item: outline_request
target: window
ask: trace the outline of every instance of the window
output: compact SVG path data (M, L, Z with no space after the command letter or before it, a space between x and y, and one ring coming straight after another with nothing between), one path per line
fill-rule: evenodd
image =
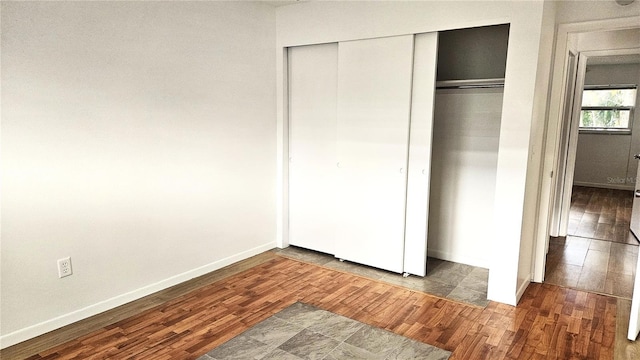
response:
M585 87L583 94L580 122L579 127L581 131L629 133L631 130L633 110L635 105L636 93L636 86L625 86Z

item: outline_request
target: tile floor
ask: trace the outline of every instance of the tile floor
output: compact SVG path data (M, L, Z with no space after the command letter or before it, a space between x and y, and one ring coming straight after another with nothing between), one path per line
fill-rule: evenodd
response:
M568 230L568 235L597 239L629 244L638 245L638 242L629 230L630 221L633 199L633 192L628 190L619 190L577 186L573 186L572 191Z
M277 359L281 360L320 359L332 360L337 359L390 359L441 360L448 359L451 352L417 341L305 304L297 302L254 326L250 329L203 355L197 360L256 359Z
M432 258L427 258L427 273L426 277L412 276L405 278L400 274L346 261L341 262L332 255L322 253L293 246L275 250L278 254L334 269L357 274L366 277L442 297L474 305L484 307L489 303L487 299L488 269L481 268Z
M601 240L569 236L565 238L551 238L547 258L545 282L557 285L630 299L632 295L638 252L638 246L631 245Z

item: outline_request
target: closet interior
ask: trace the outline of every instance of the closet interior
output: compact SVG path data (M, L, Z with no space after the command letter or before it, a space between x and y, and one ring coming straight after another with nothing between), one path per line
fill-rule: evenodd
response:
M434 128L429 226L429 255L436 258L485 268L489 268L491 258L490 243L494 225L493 209L495 192L503 94L509 29L509 24L439 32L438 63L435 102Z
M426 275L426 255L488 268L489 255L486 250L491 234L500 122L509 25L486 27L291 47L287 54L289 141L289 244L335 255L339 258L399 273Z

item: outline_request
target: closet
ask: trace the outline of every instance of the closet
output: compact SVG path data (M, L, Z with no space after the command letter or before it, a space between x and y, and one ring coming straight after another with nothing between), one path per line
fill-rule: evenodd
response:
M436 84L436 63L440 60L437 32L293 47L288 49L289 187L289 244L335 255L339 258L395 272L424 276L426 272L427 240L432 241L431 222L444 219L429 212L443 210L443 202L429 207L430 199L444 200L442 196L430 194L447 190L432 184L431 172L445 170L437 156L447 156L446 140L434 138L434 104ZM495 124L491 123L487 125L492 132ZM470 124L453 122L462 127ZM438 65L438 76L444 76ZM434 174L441 183L441 174ZM493 139L493 133L486 135Z
M489 247L494 225L494 203L502 107L503 89L509 31L509 24L453 30L440 32L435 103L433 152L429 225L429 255L440 259L482 267L489 268L491 256Z

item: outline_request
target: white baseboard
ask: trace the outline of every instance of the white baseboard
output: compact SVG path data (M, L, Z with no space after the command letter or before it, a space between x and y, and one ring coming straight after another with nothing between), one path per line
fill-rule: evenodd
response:
M168 288L189 280L206 274L237 262L259 254L272 249L276 246L275 242L270 242L259 246L211 263L168 278L163 280L117 296L40 323L0 336L0 348L5 348L19 343L90 317Z
M584 182L574 181L573 185L576 186L592 187L599 188L611 189L620 190L628 190L632 191L635 190L634 185L632 184L622 184L610 183L612 184L606 183L607 184L600 183Z
M529 278L525 279L522 284L521 284L517 290L516 297L516 304L519 302L524 293L531 282L531 276L530 274Z
M489 262L484 259L473 257L466 256L458 254L454 254L450 252L442 251L435 249L428 249L427 252L428 256L443 260L464 264L483 268L488 269L490 266Z

